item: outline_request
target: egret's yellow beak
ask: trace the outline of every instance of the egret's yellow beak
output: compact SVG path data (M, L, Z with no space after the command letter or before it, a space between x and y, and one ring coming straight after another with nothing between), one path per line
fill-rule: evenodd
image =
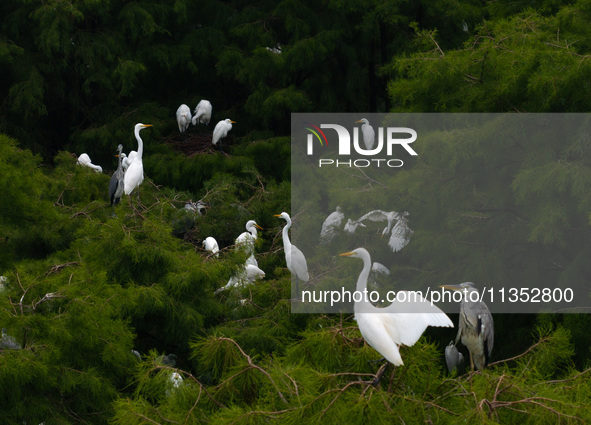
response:
M237 123L234 121L230 120L231 123Z
M143 127L150 127L153 125L145 124L144 123Z
M342 257L350 256L354 254L354 252L347 252L339 254L339 256L344 256Z
M458 291L465 289L463 288L458 285L449 285L445 284L447 285L441 285L438 287L451 290Z
M274 217L281 217L281 215L279 214L275 214Z
M257 224L254 225L258 228L258 229L263 230L263 228Z
M354 123L361 123L362 121L363 120L359 120Z

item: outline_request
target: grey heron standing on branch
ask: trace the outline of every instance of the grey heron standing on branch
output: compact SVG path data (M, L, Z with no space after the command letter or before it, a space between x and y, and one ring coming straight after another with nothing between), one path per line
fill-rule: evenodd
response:
M461 303L459 317L458 331L455 342L456 345L459 340L466 346L470 354L470 366L473 371L475 366L478 370L483 370L488 365L494 342L494 325L492 315L486 304L479 300L480 296L473 282L465 282L457 285L441 285L442 288L458 291L464 291L464 295ZM470 296L471 292L476 292L478 296Z

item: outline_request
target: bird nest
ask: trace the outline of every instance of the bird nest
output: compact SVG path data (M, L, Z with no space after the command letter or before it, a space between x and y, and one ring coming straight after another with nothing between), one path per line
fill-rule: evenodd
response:
M180 152L190 158L196 155L209 154L213 154L219 151L219 147L212 144L212 134L209 132L200 132L190 127L185 133L177 133L162 140L167 145ZM224 151L226 147L232 144L228 142L227 137L222 140Z

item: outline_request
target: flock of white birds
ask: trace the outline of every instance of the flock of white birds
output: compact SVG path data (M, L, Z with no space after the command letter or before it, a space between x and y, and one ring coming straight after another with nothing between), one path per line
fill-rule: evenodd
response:
M365 299L354 304L355 319L365 341L391 363L398 366L403 364L399 349L401 345L413 345L420 337L428 326L453 327L453 323L443 311L426 300L420 298L414 300L412 305L404 305L397 299L388 307L376 307ZM392 252L398 252L407 245L413 232L408 225L408 212L373 210L356 219L349 218L345 223L345 215L338 205L335 210L325 219L320 232L320 245L329 245L341 231L351 234L355 233L358 227L368 227L364 222L388 222L380 236L389 236L388 245ZM143 180L143 144L139 132L150 125L139 123L135 126L134 132L139 149L126 155L122 152L122 145L118 147L118 167L111 179L109 192L112 208L119 202L123 193L129 195L137 189L139 200L139 186ZM255 255L255 244L260 226L252 219L246 223L246 231L235 239L235 249L242 250L247 256L246 261L224 286L218 289L216 293L233 288L248 285L265 276L265 272L259 268ZM282 234L286 264L296 283L296 300L299 296L299 282L309 282L310 276L305 256L290 240L289 233L292 223L290 215L284 212L275 216L286 221ZM189 107L183 103L177 110L176 115L179 131L183 134L191 125L209 124L212 114L212 104L206 100L201 100L192 113ZM369 252L364 248L357 248L340 256L362 259L363 267L357 281L357 291L361 293L366 291L371 272L388 275L390 270L378 263L372 263ZM222 153L221 141L232 128L233 120L225 119L218 122L213 131L212 143L219 146ZM359 121L366 149L372 149L375 142L375 131L364 117ZM220 248L216 239L210 236L203 240L203 247L212 256L218 259ZM80 154L77 162L102 173L102 167L93 164L87 154ZM175 376L171 381L173 388L178 386L180 376Z

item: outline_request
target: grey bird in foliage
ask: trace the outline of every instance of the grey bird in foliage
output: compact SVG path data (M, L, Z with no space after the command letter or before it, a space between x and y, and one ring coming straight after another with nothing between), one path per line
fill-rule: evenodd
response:
M480 301L478 291L473 282L465 282L457 285L441 285L442 288L458 291L464 291L464 295L461 302L459 320L458 333L454 344L461 340L462 344L466 346L470 354L470 366L473 371L475 366L478 370L483 370L488 365L494 342L494 325L492 315L486 304ZM477 293L471 295L472 291Z
M451 341L445 349L445 358L447 367L449 372L452 373L455 371L458 373L462 371L464 363L464 358L462 354L458 350L453 341Z
M109 187L109 196L111 205L113 209L113 216L115 216L115 206L119 203L124 191L124 172L122 164L122 151L123 147L120 143L117 149L118 165L117 169L111 177Z

